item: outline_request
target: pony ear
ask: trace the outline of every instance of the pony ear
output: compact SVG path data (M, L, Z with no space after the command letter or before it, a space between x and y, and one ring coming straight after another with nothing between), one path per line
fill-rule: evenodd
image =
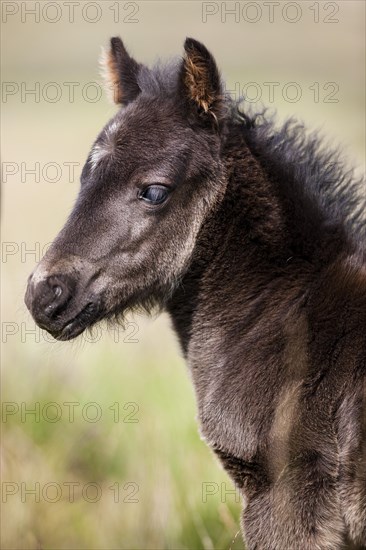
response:
M220 75L215 60L211 54L203 44L191 38L186 38L184 45L185 55L182 63L180 77L180 86L190 105L195 107L199 114L206 115L212 115L216 122L217 122L223 106L223 96Z
M136 62L128 53L120 37L112 37L110 43L110 48L108 52L104 51L101 59L102 71L105 82L108 95L112 98L115 103L125 105L134 100L141 91L137 82L137 77L142 65Z

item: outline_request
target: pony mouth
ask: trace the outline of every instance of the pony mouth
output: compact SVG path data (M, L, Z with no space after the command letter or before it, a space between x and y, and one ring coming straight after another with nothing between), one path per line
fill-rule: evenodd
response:
M66 325L60 330L56 331L52 331L51 334L56 340L62 341L66 341L71 340L75 338L81 334L85 329L89 327L97 321L100 317L99 307L97 303L93 302L89 302L75 317L67 321Z

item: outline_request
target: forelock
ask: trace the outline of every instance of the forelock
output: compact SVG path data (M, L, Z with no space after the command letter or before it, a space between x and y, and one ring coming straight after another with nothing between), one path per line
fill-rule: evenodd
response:
M151 69L142 65L137 77L137 82L142 94L146 96L155 97L161 96L162 97L167 96L171 97L176 92L178 79L180 59L176 57L167 62L163 63L158 61Z
M179 58L174 58L166 63L157 62L151 69L142 65L137 77L137 82L140 89L142 97L153 98L169 98L173 97L177 89L178 78L180 62ZM119 131L121 123L121 117L117 116L104 129L91 151L90 158L91 169L93 172L103 159L112 158L117 147Z

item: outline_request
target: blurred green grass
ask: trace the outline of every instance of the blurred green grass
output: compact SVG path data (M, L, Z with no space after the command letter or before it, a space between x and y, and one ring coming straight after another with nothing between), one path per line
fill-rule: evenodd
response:
M41 489L48 483L57 483L63 489L61 501L54 503L42 501L36 503L33 495L25 496L26 502L21 502L22 490L7 499L2 511L3 530L3 548L26 548L183 548L228 548L238 529L239 508L235 495L225 494L232 489L230 482L198 435L194 414L194 396L178 347L167 336L170 330L168 320L163 317L153 322L136 319L139 328L135 343L115 343L115 333L106 334L97 343L69 344L27 343L16 346L7 362L12 367L3 373L3 401L19 403L19 413L8 415L3 426L3 481L24 482L29 490L39 481ZM102 491L101 500L95 503L85 502L80 489L90 482L97 483ZM75 490L75 502L69 502L66 483L80 483ZM39 402L39 415L26 414L21 417L21 402L30 410ZM134 496L139 502L123 502L131 492L131 487L123 488L127 482L138 488ZM110 487L117 483L120 488L120 503L114 502L114 492ZM70 408L63 403L75 403L74 422L70 422ZM99 410L103 413L98 422L89 422L87 418L93 419ZM206 488L215 494L204 497ZM156 332L160 333L163 341L157 342ZM240 548L240 538L232 548ZM120 418L115 417L118 402ZM58 422L50 422L54 417L61 417ZM43 408L50 403L58 403L57 409L53 405ZM50 499L56 494L49 489Z
M91 144L103 125L116 111L104 98L96 104L85 102L78 92L74 103L68 102L64 95L58 103L20 101L17 95L2 104L2 160L32 167L37 162L78 163L75 182L69 182L65 176L57 183L35 182L31 175L22 183L20 171L3 184L2 242L15 244L19 251L2 260L2 402L25 403L27 407L55 402L61 406L62 418L55 423L27 415L23 423L19 412L2 421L2 482L14 482L20 491L2 504L1 548L88 548L237 550L244 546L239 531L240 505L233 494L230 480L199 436L196 420L194 393L186 367L166 315L150 321L136 316L138 343L114 342L114 334L105 332L96 343L78 342L71 344L49 343L38 331L37 336L24 330L35 328L22 302L27 277L37 261L34 255L21 256L21 250L50 242L63 224L78 192L78 176ZM150 63L158 56L180 55L184 36L191 35L205 42L215 55L227 80L227 89L249 82L299 82L304 93L298 103L287 103L279 93L274 104L281 119L294 114L314 128L320 126L328 137L344 144L354 162L362 166L365 156L364 113L364 2L341 2L339 25L311 24L308 20L295 25L261 22L257 25L229 20L225 25L216 17L203 24L201 2L141 2L138 25L114 24L109 17L94 26L78 20L73 24L22 23L15 17L2 27L2 80L21 83L78 82L82 85L99 79L97 57L110 36L119 33L138 60ZM57 483L65 489L59 502L36 501L31 494L21 501L21 482L29 489L35 484ZM314 102L309 86L313 83L337 82L339 86L338 103ZM122 406L136 402L138 423L114 422L112 405L120 402L122 418L134 409ZM82 406L95 401L103 412L99 422L88 422L81 414ZM94 481L103 489L100 501L93 503L82 497L81 488ZM137 502L124 502L134 485L123 489L126 483L138 484ZM76 402L75 421L70 423L64 402ZM75 502L70 502L64 483L79 483L75 490ZM114 502L112 486L119 483L121 502ZM212 493L204 499L205 489ZM13 327L15 334L5 335Z

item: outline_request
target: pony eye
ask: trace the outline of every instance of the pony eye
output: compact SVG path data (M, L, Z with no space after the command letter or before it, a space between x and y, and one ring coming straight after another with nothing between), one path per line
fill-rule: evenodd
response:
M161 185L151 185L148 187L139 194L139 198L151 204L156 205L160 204L164 202L168 196L169 192L165 186Z

